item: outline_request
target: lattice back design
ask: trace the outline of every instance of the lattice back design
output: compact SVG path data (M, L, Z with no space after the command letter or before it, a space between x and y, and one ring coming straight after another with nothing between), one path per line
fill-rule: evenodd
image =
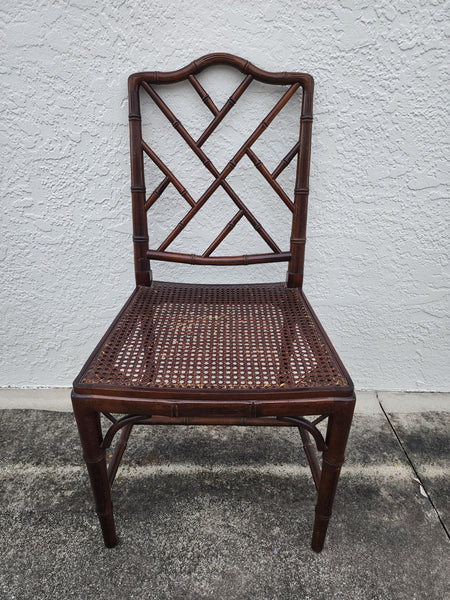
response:
M225 54L213 54L202 57L181 70L167 73L159 72L140 73L130 76L129 85L132 189L136 277L138 285L150 285L149 259L208 265L234 265L284 261L289 261L288 286L301 286L302 278L306 225L312 110L313 82L311 76L301 73L269 73L240 58ZM254 79L268 84L285 85L287 89L222 170L217 169L211 157L201 148L245 92ZM143 89L149 96L214 179L204 192L196 199L155 151L142 137L139 88ZM227 178L244 156L248 157L279 198L293 214L290 248L283 251L257 219L254 214L231 185ZM219 187L227 194L236 207L236 212L217 236L201 254L187 254L170 251L169 247ZM252 147L301 86L303 91L299 139L271 173ZM180 82L187 80L212 114L211 121L199 137L195 140L154 88L155 84ZM171 183L188 205L182 219L156 249L149 249L147 213ZM227 64L239 69L245 76L220 110L216 105L196 76L202 69L215 64ZM245 218L264 241L270 251L266 253L234 256L211 256L239 221ZM279 176L295 157L297 160L296 180L293 201L277 180ZM148 195L144 182L144 152L161 172L161 179Z

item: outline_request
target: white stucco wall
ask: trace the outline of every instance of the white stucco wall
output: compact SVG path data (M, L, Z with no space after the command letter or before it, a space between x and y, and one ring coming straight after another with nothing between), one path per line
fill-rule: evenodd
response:
M448 155L449 59L444 32L448 19L448 2L418 0L363 2L230 0L219 7L207 1L59 1L3 0L0 12L1 106L1 186L2 208L0 250L2 265L0 386L68 385L133 287L126 87L127 75L138 70L173 70L210 51L232 52L267 70L295 70L311 72L316 82L305 289L359 389L449 390L449 250ZM153 263L156 278L246 280L249 268L220 271ZM190 239L203 238L208 224L200 221ZM270 269L271 278L284 279L285 263ZM252 267L252 280L261 280L266 273Z

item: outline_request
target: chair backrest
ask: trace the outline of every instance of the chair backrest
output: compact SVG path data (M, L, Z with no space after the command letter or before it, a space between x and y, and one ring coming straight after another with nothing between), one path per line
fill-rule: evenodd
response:
M129 108L131 163L131 183L133 214L133 233L136 281L138 285L151 285L150 259L208 265L237 265L284 261L289 261L287 283L289 287L302 287L306 229L313 97L313 79L309 74L285 72L273 73L262 70L243 59L229 54L217 53L204 56L179 70L170 72L143 72L129 76ZM287 86L286 90L222 170L218 169L202 147L253 81L279 86ZM198 198L194 198L173 172L142 136L140 90L146 93L213 177L213 181ZM248 157L280 199L293 214L289 250L283 252L226 179L244 156ZM184 228L220 187L236 205L236 213L202 254L191 254L170 251L169 247ZM276 116L295 94L298 89L301 94L301 110L299 132L294 145L271 173L251 147L269 126ZM212 114L212 119L201 135L195 140L155 89L163 84L174 84L187 80ZM156 249L149 248L147 212L171 183L187 203L186 214ZM244 78L222 107L218 108L206 91L196 75L212 65L226 65L236 68L244 74ZM241 218L246 218L272 251L266 253L228 256L212 255ZM297 159L294 191L289 196L276 179L295 157ZM156 185L152 184L150 194L146 192L144 173L144 160L147 156L162 173Z

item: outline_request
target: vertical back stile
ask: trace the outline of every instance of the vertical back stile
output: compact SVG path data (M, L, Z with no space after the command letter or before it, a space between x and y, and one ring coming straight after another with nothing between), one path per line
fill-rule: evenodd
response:
M306 238L307 212L309 189L310 152L313 115L313 78L308 76L303 86L301 119L300 128L300 137L294 198L294 211L292 223L292 230L290 244L291 259L288 266L287 286L301 288L303 283L304 262Z
M134 76L130 76L128 81L129 101L130 152L133 229L134 256L136 285L141 286L150 286L152 278L149 259L147 255L149 244L147 219L145 206L146 202L146 194L144 174L141 119L139 100L139 84Z

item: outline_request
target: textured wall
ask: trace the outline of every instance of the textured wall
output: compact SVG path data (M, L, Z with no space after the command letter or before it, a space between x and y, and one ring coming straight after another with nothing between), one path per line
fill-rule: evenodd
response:
M163 0L132 2L3 0L1 10L2 143L2 233L0 241L3 281L0 291L2 351L0 385L68 385L133 286L130 219L126 78L132 71L177 68L206 53L216 51L235 52L267 70L303 70L314 74L316 85L309 222L305 289L359 388L450 390L448 297L450 286L448 267L449 206L447 182L449 81L444 31L448 13L448 2L415 0L366 2L228 1L224 10L205 0L182 3ZM161 279L173 277L242 280L248 275L245 268L200 271L159 262L153 272ZM204 237L209 224L205 215L190 235L191 241ZM285 265L269 268L269 277L284 280ZM280 235L284 217L271 223L275 235ZM267 276L261 268L253 272L253 280Z

